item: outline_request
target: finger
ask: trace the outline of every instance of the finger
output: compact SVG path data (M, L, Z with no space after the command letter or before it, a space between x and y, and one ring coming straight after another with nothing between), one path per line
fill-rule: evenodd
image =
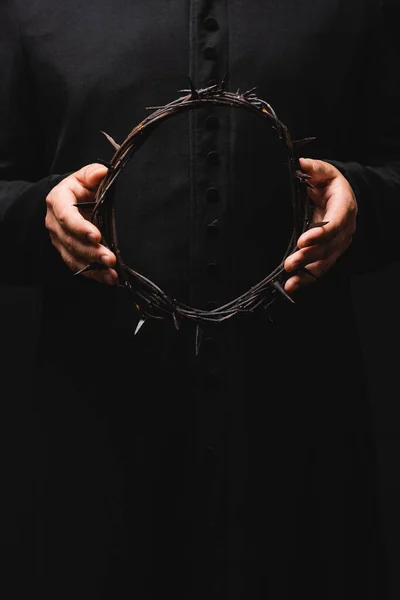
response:
M325 243L333 239L337 233L337 225L329 219L327 217L325 220L316 222L316 223L311 225L305 232L301 234L297 242L297 248L303 248L310 246Z
M92 279L102 283L106 283L110 285L115 285L118 281L118 274L114 269L105 267L88 271L82 272L82 276ZM72 273L76 274L84 270L89 263L72 253L68 252L66 248L61 245L58 249L63 260Z
M102 180L108 171L107 167L99 163L93 163L83 167L71 176L76 179L80 185L88 191L92 193L96 191Z
M292 294L302 287L315 283L316 279L310 276L306 277L304 273L299 272L293 275L285 282L284 289L288 294Z
M292 276L287 279L285 286L285 291L291 293L302 287L316 282L329 271L336 262L341 254L341 252L332 252L324 259L309 263L305 265L299 266L298 270L294 272Z
M310 264L305 267L302 267L286 281L284 288L286 292L290 293L294 292L300 288L311 284L315 284L329 267L327 265L323 265L323 261Z
M329 243L321 243L316 245L308 246L298 250L286 258L284 265L285 270L289 273L295 272L312 262L325 259L332 253L337 252L337 247L334 240Z
M321 160L305 158L300 158L299 163L302 171L309 176L307 183L318 187L320 186L324 186L340 174L339 170L331 164Z
M337 259L350 245L352 241L352 236L347 236L345 237L337 236L335 238L326 243L306 247L295 252L286 259L284 265L285 270L289 273L295 273L308 265L322 261L327 264L333 264ZM319 277L325 270L321 271L316 273Z
M98 228L93 224L82 216L77 208L73 206L82 190L77 188L78 184L69 182L70 184L66 183L55 187L46 198L48 209L46 217L46 227L51 231L56 233L57 224L72 237L84 239L94 242L99 243L101 239L101 234ZM76 188L73 192L74 187Z
M319 276L318 276L314 273L308 268L307 267L303 267L300 269L300 273L304 273L316 280L320 279L319 278Z
M103 245L98 243L93 243L86 239L83 240L69 232L64 230L58 223L55 223L52 232L58 243L66 249L71 254L78 257L87 263L92 262L98 262L112 268L116 262L116 255Z
M115 270L111 269L107 269L103 270L90 270L82 273L76 276L80 276L97 281L97 282L113 286L118 284L118 276Z
M92 235L94 240L98 242L101 238L100 233L97 228L84 218L77 209L75 205L79 203L89 202L94 200L95 191L107 172L107 167L98 163L93 163L84 167L78 171L65 178L62 182L51 191L46 199L49 210L53 212L57 220L70 230L76 230L80 236Z

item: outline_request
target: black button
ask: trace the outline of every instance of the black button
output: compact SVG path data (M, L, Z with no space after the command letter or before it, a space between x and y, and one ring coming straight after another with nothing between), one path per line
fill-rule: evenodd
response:
M214 203L218 201L219 197L219 193L218 189L214 188L208 188L206 191L206 198L207 202Z
M207 161L209 165L216 166L220 164L220 159L219 155L217 151L213 150L214 151L210 151L207 155Z
M217 21L214 17L208 16L204 21L204 27L209 31L214 31L218 30L219 26Z
M217 263L213 262L211 262L207 264L207 272L210 277L215 277L218 273L218 267Z
M212 60L216 59L217 55L217 50L215 46L208 46L204 48L203 54L204 58L208 60Z
M206 235L208 239L217 239L219 234L219 230L218 226L216 222L211 222L213 223L208 224L206 228Z
M219 126L219 120L217 116L215 115L208 115L206 119L205 120L205 125L207 130L217 130Z

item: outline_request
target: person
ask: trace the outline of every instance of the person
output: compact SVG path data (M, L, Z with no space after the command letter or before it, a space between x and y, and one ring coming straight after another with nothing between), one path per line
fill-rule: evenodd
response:
M40 299L38 344L30 380L29 436L12 431L26 458L24 496L5 489L15 513L2 543L7 548L3 584L8 600L34 593L44 599L154 599L170 593L177 599L288 599L303 594L310 599L388 599L389 584L376 482L373 421L351 292L352 277L398 258L397 228L400 187L400 140L397 25L398 7L394 0L242 2L213 1L125 2L71 0L56 7L48 0L3 0L0 10L1 81L0 137L2 282L31 287ZM285 258L286 293L272 310L202 326L202 345L195 347L196 323L185 319L177 331L172 318L150 319L137 331L140 313L118 281L117 259L80 203L92 202L114 151L103 131L119 144L148 113L148 107L168 104L186 88L188 74L198 90L224 80L227 90L251 90L271 104L294 139L316 138L301 149L299 164L306 175L314 222L327 223L302 232L295 251ZM211 106L174 117L154 131L117 181L117 227L125 261L184 303L210 310L244 292L272 270L285 249L289 221L280 153L268 142L269 129L241 111ZM105 267L74 275L94 261Z

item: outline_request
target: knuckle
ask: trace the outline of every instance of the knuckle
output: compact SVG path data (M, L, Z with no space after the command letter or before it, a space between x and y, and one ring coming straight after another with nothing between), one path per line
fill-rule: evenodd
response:
M69 252L73 252L75 248L74 247L74 241L71 235L67 235L64 240L64 245Z
M52 190L46 197L46 204L48 208L52 208L54 203L54 191Z
M45 227L51 232L55 231L54 230L53 220L49 214L48 212L45 217Z
M65 224L67 219L67 215L65 210L64 208L60 208L57 213L57 219L61 225L63 225Z
M51 242L54 247L58 249L59 247L59 242L57 236L51 231L49 231L49 235Z

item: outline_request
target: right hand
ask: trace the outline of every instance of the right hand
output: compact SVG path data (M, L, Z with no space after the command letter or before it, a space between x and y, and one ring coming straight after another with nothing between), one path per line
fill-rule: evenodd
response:
M45 223L50 235L51 241L68 267L75 273L94 261L101 263L108 268L84 272L82 276L115 286L118 281L117 273L113 268L116 262L116 256L108 248L101 244L101 233L97 227L82 215L79 209L73 205L80 202L90 202L94 200L96 190L107 172L107 168L100 164L94 163L85 166L64 179L50 191L46 199L47 209Z

